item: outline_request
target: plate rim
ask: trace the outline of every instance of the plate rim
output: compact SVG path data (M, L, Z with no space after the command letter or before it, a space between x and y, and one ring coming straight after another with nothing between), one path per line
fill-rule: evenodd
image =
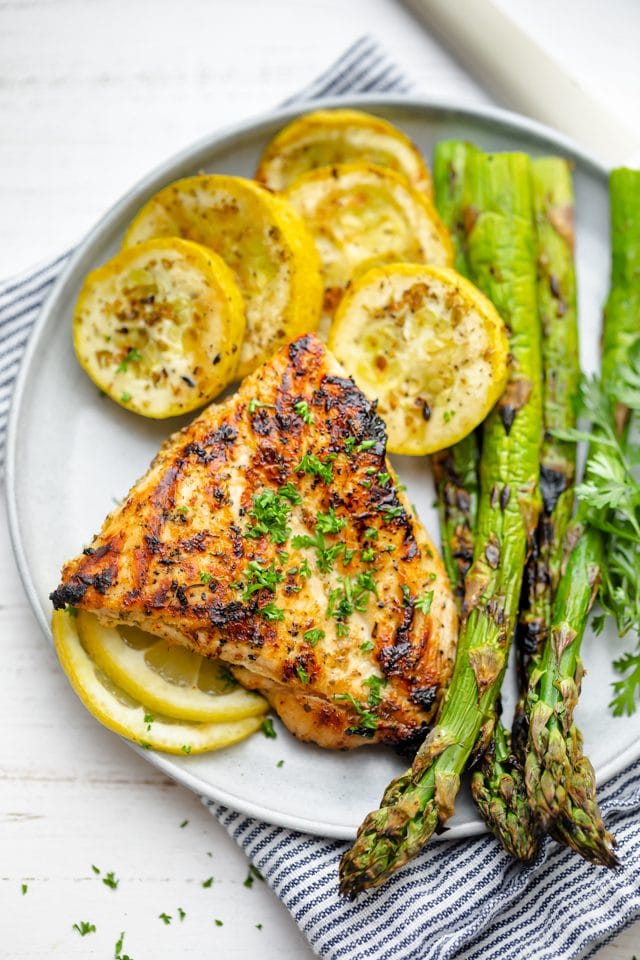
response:
M379 107L459 119L463 121L494 123L503 132L526 136L577 161L598 177L607 179L610 168L568 137L550 127L515 112L492 106L466 106L452 99L380 93L335 96L295 102L257 114L213 131L165 159L132 185L100 218L72 252L68 262L56 280L41 308L30 334L14 385L7 423L5 473L5 500L11 544L18 571L30 605L46 638L52 643L51 631L31 574L22 538L17 496L17 440L26 384L34 356L41 345L42 334L55 312L58 301L92 250L128 205L154 192L169 181L183 164L197 164L199 156L276 124L285 124L300 114L313 110L338 108L373 109ZM310 834L339 839L354 839L355 831L350 824L330 824L294 815L284 814L230 793L203 780L170 757L145 750L125 739L125 743L159 770L207 800L225 805L243 814L272 824ZM603 784L640 757L640 744L634 753L632 746L598 770L598 783ZM443 837L447 839L459 839L486 833L488 828L480 822L452 827Z

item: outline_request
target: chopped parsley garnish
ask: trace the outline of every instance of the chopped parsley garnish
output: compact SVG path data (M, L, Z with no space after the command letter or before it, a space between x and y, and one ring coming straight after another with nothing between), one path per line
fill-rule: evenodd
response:
M287 551L279 551L278 554L278 558L281 564L286 564L289 559L290 555Z
M186 913L183 908L179 907L177 907L180 921L182 922L186 916Z
M309 684L310 680L309 675L306 670L302 665L298 664L296 667L296 673L298 677L303 684Z
M364 538L366 539L377 540L379 535L378 529L374 527L370 527L365 530Z
M139 351L133 348L130 348L127 354L116 369L117 373L127 372L128 366L131 362L138 362L142 361L142 356Z
M28 886L26 883L22 883L21 886L21 892L24 897L28 891Z
M261 930L263 929L263 924L261 923L259 923L255 925L256 929Z
M154 716L149 713L145 713L144 718L144 723L146 724L147 730L148 731L150 731L152 723L154 722Z
M201 571L199 575L200 582L205 585L210 584L213 579L212 574L206 571Z
M377 441L373 439L368 439L370 440L365 440L360 443L356 448L356 452L364 452L376 446Z
M389 483L390 479L390 474L387 472L380 472L377 474L377 478L380 485L385 486Z
M162 920L165 925L170 925L172 918L172 916L164 912L162 912L159 916L158 918Z
M429 591L423 596L416 598L414 606L426 615L430 612L431 607L434 597L434 591Z
M327 615L343 622L355 611L363 612L367 607L370 592L377 596L376 585L371 573L361 573L356 578L344 577L340 578L340 586L330 591Z
M77 931L79 935L83 937L91 933L96 932L96 926L89 922L85 921L81 921L78 923L73 923L72 929Z
M131 394L125 391L121 394L120 399L122 403L128 403L132 400Z
M253 505L249 512L249 516L254 520L254 524L245 531L245 536L252 539L256 539L267 534L272 542L278 544L284 544L289 538L291 531L287 524L291 511L291 503L301 502L293 498L289 490L284 493L286 487L281 487L279 491L265 490L253 497ZM295 495L299 496L294 487Z
M362 643L360 647L361 652L365 653L369 652L374 649L374 643L370 640L369 640Z
M407 584L402 584L401 588L403 596L403 601L405 606L408 606L411 602L411 595L409 587Z
M264 589L275 592L277 584L283 580L283 576L282 572L276 569L273 563L267 568L263 567L260 561L250 561L247 567L248 575L248 583L244 586L242 594L242 600L247 601L257 592Z
M214 921L214 922L217 927L221 927L224 925L222 920L216 918Z
M275 405L261 402L256 398L252 398L249 403L248 408L250 414L255 413L257 409L262 408L266 408L275 409Z
M302 577L307 578L311 578L311 570L305 558L299 565L299 572Z
M315 647L317 643L325 637L325 631L319 628L313 628L306 631L303 636L305 641L309 643L313 647Z
M350 693L338 694L333 696L333 701L349 701L359 717L359 723L357 727L348 728L347 733L360 734L366 737L368 731L375 731L377 728L377 717L368 709L359 702ZM369 737L373 734L369 732Z
M92 863L91 868L94 873L94 874L99 875L101 872L100 868L98 868L95 864L94 866Z
M188 514L189 510L188 506L183 505L176 508L176 512L180 514L184 515Z
M355 437L350 436L345 439L344 448L345 452L350 454L353 450L357 442Z
M382 505L378 509L385 514L385 520L395 519L404 515L404 509L401 505L392 507L393 506Z
M316 548L316 555L317 567L319 572L326 573L331 571L337 558L342 554L344 558L346 551L346 546L343 542L339 542L327 547L323 533L317 533L315 537L307 535L298 535L293 538L292 543L295 549L305 548ZM303 572L301 564L300 571L303 576L308 576L311 574Z
M386 686L387 682L386 678L373 675L363 681L363 685L369 687L368 705L371 709L375 709L382 701L382 697L380 691L382 687Z
M333 466L331 462L323 463L317 456L310 454L305 454L296 468L296 472L303 472L310 475L319 477L326 485L333 480Z
M294 505L302 503L302 497L301 495L293 483L287 482L279 487L278 491L278 495L288 500Z
M374 562L376 555L376 550L372 547L364 549L361 553L361 558L363 562Z
M192 746L190 745L183 745L181 746L181 750L184 754L188 755L191 754L192 750Z
M114 890L119 886L119 880L115 876L113 871L109 871L106 875L102 880L103 884Z
M190 820L186 819L182 821L180 825L180 828L183 828L187 826Z
M284 759L283 761L282 759L278 761L276 765L278 768L282 768L284 764Z
M305 423L309 425L314 423L314 418L306 401L300 401L294 404L294 411Z
M285 617L284 610L276 605L272 602L271 602L260 608L257 612L259 616L268 621L284 621Z
M443 419L445 423L447 423L455 416L456 412L455 410L448 410L443 413Z
M78 614L78 609L71 605L67 604L65 608L66 613L73 618L77 618Z
M261 730L263 734L266 738L274 739L277 738L277 734L275 730L273 725L273 721L271 717L267 717L262 721L261 726Z
M204 881L202 882L201 886L206 889L210 889L212 885L215 877L211 876Z
M347 519L337 516L333 507L330 507L327 513L318 512L316 528L319 532L329 534L338 534L347 524Z
M248 889L252 889L255 879L250 871L249 871L242 885Z

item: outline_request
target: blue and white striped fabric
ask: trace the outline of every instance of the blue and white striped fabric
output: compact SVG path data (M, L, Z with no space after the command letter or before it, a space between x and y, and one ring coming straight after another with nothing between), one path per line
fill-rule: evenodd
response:
M469 841L434 841L418 859L396 875L383 887L351 904L339 898L336 867L346 844L273 827L206 800L206 804L242 848L289 910L317 954L327 960L564 960L590 956L640 914L640 762L604 785L598 794L608 824L617 837L622 868L614 873L588 864L569 851L548 841L530 867L514 862L490 836ZM0 286L0 470L11 389L33 321L68 258L69 253ZM370 39L364 36L327 71L288 103L302 102L326 95L370 91L404 92L410 88L405 78Z

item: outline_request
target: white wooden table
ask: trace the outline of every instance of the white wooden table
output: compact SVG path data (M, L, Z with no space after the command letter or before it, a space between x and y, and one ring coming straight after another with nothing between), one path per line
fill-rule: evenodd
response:
M489 102L487 96L394 0L182 0L0 0L0 275L8 275L73 244L129 185L163 158L219 126L266 109L309 81L363 31L377 36L423 91L476 104ZM31 614L13 564L4 513L0 515L0 722L2 730L0 816L0 955L10 959L112 957L117 937L125 930L124 951L136 960L193 957L245 958L255 950L266 960L300 960L313 955L285 910L260 881L246 889L247 864L241 853L194 796L163 777L89 717L69 689ZM499 0L617 114L640 131L640 11L635 0L608 0L605 13L598 0ZM629 957L640 943L640 923L597 954L603 960ZM71 927L82 920L96 924L97 932L83 938ZM100 881L111 870L120 882L114 891ZM162 912L173 917L169 925L158 918Z

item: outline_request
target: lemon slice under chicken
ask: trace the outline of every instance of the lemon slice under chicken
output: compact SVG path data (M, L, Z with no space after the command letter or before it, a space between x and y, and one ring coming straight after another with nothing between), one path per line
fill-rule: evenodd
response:
M256 179L274 190L282 190L304 173L319 167L361 160L389 168L404 176L415 188L430 197L433 193L431 175L420 152L407 135L388 121L365 112L349 109L316 110L298 118L281 130L265 149L256 172Z
M353 279L374 266L400 261L437 264L447 266L453 263L453 252L450 237L430 200L409 185L403 177L393 171L368 163L360 162L320 168L305 174L288 187L285 195L304 220L316 243L322 263L324 298L321 332L326 334L336 308L348 285Z
M155 711L131 696L103 671L89 655L82 645L74 617L64 610L53 612L52 627L56 651L62 666L74 690L85 706L104 726L146 748L170 753L188 755L212 751L242 740L260 728L263 717L255 716L228 722L196 723L169 717Z
M183 720L207 722L236 720L265 713L269 707L263 698L240 687L223 663L199 655L182 646L174 644L131 626L112 627L101 624L95 616L87 612L78 612L77 627L84 647L97 665L131 696L143 702L146 706L169 716Z
M213 399L234 379L245 325L244 305L231 271L216 254L197 244L173 238L150 241L120 253L103 266L88 274L78 297L73 320L74 345L79 362L97 386L124 407L151 418L163 418L191 411Z
M153 196L137 214L126 233L122 246L127 248L153 237L173 235L198 242L218 253L233 271L246 306L246 336L241 348L237 377L242 378L268 359L287 341L316 328L319 318L321 299L321 285L318 256L313 241L300 218L286 202L254 182L238 177L222 175L202 175L183 179L171 184Z
M388 450L397 454L423 455L448 447L470 433L488 414L506 387L508 344L505 325L489 300L477 288L451 269L409 264L394 264L371 270L355 282L342 301L330 333L328 346L367 396L378 401L378 411L388 426Z

